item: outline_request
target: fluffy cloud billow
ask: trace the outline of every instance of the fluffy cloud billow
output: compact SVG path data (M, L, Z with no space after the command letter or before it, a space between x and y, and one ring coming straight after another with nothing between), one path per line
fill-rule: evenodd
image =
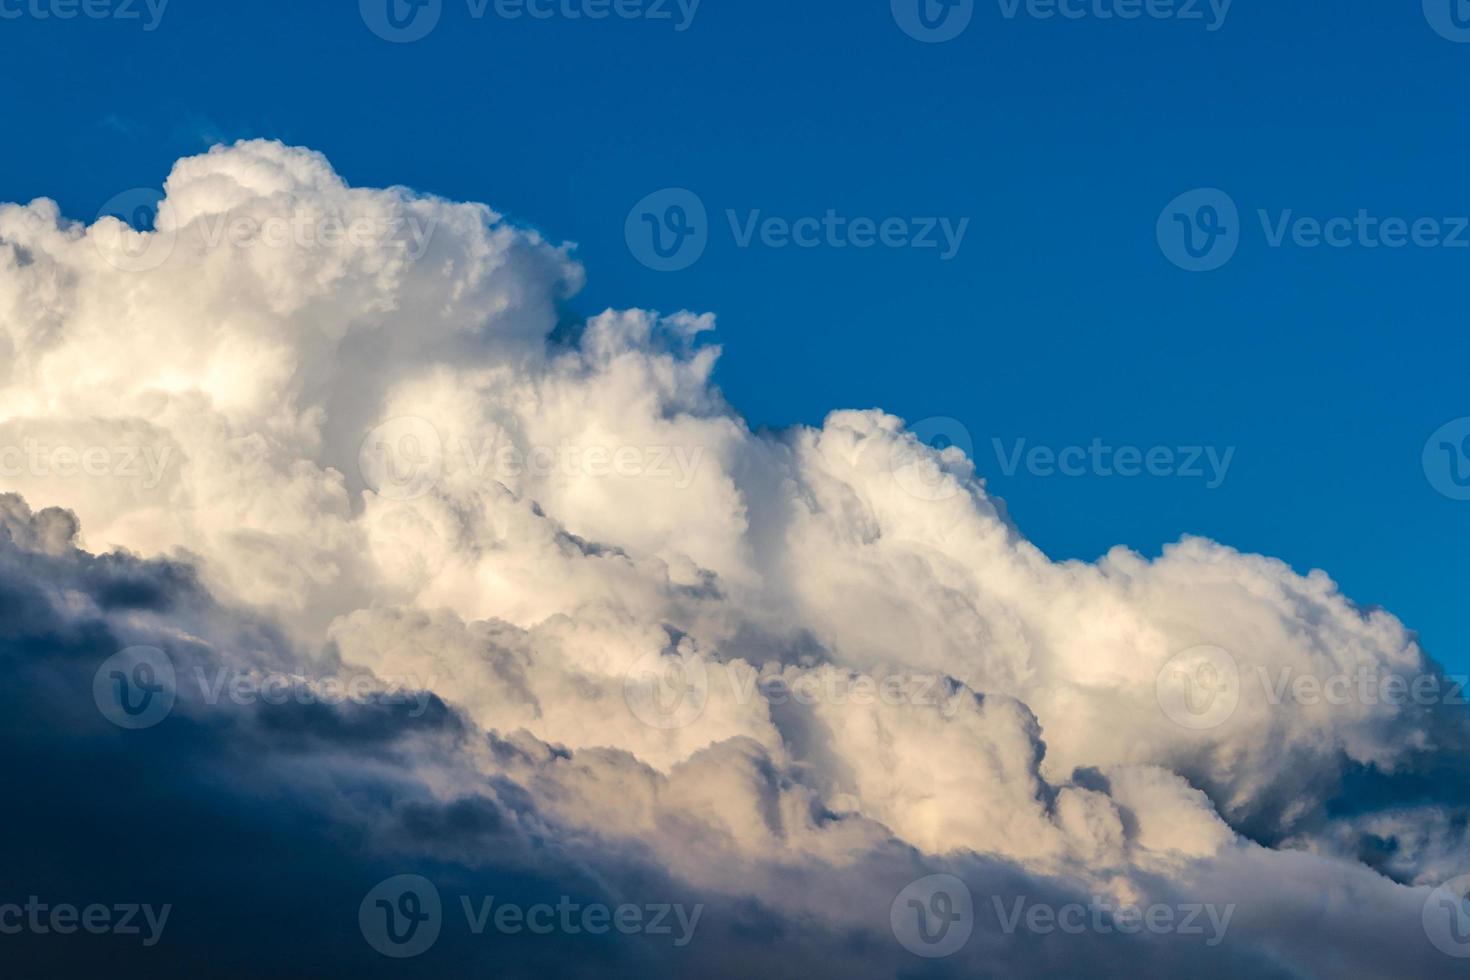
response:
M17 775L4 821L18 852L0 878L0 943L24 969L47 963L126 975L426 975L481 968L507 975L1011 976L1050 973L1306 977L1441 976L1470 971L1470 839L1470 726L1458 689L1391 613L1357 607L1326 575L1186 537L1153 560L1119 547L1095 563L1054 562L1026 540L959 449L934 450L883 411L833 411L822 427L753 432L710 381L719 352L712 315L615 310L569 325L564 302L583 282L570 251L480 205L346 184L319 153L256 140L177 162L151 229L65 219L50 200L0 206L0 730ZM73 929L27 904L171 907L151 945L118 928Z

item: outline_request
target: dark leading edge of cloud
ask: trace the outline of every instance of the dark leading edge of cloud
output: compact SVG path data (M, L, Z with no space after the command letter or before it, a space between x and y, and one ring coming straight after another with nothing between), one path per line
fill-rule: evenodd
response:
M1196 975L1274 974L1259 954L1149 938L979 936L972 954L928 963L896 947L887 924L891 895L873 886L939 870L962 873L978 897L984 889L1060 905L1086 896L1001 863L972 858L931 864L897 843L855 868L810 867L788 874L807 900L847 906L851 923L843 930L746 896L701 892L673 881L639 848L568 832L538 812L530 793L508 776L466 782L448 799L430 791L419 774L431 758L448 764L476 740L493 756L531 760L525 748L469 723L435 697L422 717L410 717L414 705L207 704L185 679L170 717L147 730L124 731L103 718L92 697L93 674L118 650L148 642L167 652L181 674L239 666L234 642L281 643L271 630L213 601L186 566L117 554L95 556L71 547L74 518L52 509L33 516L17 497L0 499L0 751L7 760L7 803L0 811L6 856L0 871L0 897L23 904L33 894L47 905L172 906L156 946L140 911L137 936L23 932L0 939L9 976L212 977L433 976L998 976L1042 970L1064 972L1085 962L1096 975L1188 969ZM473 934L460 902L465 895L477 911L486 897L523 906L592 903L703 906L692 941L675 949L672 936L590 935ZM392 960L372 951L358 925L358 905L379 881L400 874L419 874L434 882L444 902L442 935L427 953L412 960ZM186 621L198 629L180 643L176 625Z

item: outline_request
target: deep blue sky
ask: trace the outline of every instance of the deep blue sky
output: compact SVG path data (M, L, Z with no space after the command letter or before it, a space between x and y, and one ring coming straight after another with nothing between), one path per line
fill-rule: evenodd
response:
M1465 97L1470 49L1432 31L1419 5L1236 1L1220 30L1178 20L1006 19L997 0L978 0L968 30L947 44L920 44L897 28L888 0L703 0L688 31L657 21L472 20L464 0L447 0L437 29L418 43L388 44L367 29L355 0L171 0L155 31L136 20L37 19L28 10L56 0L0 0L0 40L1 200L55 197L69 216L90 218L119 190L161 184L172 160L221 140L268 136L321 149L352 183L396 184L487 203L556 239L577 241L590 278L577 310L630 306L715 311L726 350L718 381L754 425L817 424L831 408L881 406L910 420L954 417L971 433L979 466L1026 533L1052 556L1093 558L1119 542L1149 553L1189 532L1329 571L1355 599L1396 611L1453 670L1470 670L1470 629L1463 615L1470 505L1435 492L1420 461L1427 438L1446 421L1470 415L1465 292L1470 249L1269 248L1256 213L1446 219L1470 215ZM946 263L933 250L736 247L724 211L770 215L971 219L960 253ZM1236 447L1224 486L1208 491L1200 479L1004 475L991 443ZM629 209L644 195L669 186L691 188L709 208L711 241L701 260L683 272L655 272L636 261L623 236ZM1217 272L1187 273L1164 258L1154 228L1173 197L1201 186L1226 190L1241 210L1239 253Z

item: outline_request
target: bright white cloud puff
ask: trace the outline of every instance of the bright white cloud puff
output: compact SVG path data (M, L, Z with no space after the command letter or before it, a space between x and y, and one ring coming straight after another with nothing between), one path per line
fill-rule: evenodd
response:
M539 875L546 888L690 896L707 906L689 944L536 948L522 934L494 955L531 973L550 962L711 974L1010 975L1074 968L1294 976L1449 975L1469 962L1470 913L1433 888L1470 870L1466 715L1454 686L1391 614L1355 607L1327 576L1190 537L1152 561L1119 547L1094 564L1051 561L1022 536L958 450L933 451L881 411L833 411L822 428L753 433L712 384L711 316L611 310L567 331L559 311L583 276L568 252L481 205L346 185L319 153L256 140L177 162L152 231L62 219L52 201L0 206L0 492L0 547L16 617L2 641L14 676L45 690L53 738L75 725L113 754L131 738L161 759L209 760L223 784L152 770L207 796L241 833L261 793L279 808L262 833L321 846L321 823L341 828L319 873L330 894L436 862L442 888L458 874ZM141 644L163 651L175 673L171 717L142 733L81 723L46 677ZM382 715L327 695L289 709L194 682L222 669L232 678L288 677L321 695L323 678L350 675L409 691ZM300 965L342 938L301 912L288 947ZM1165 909L1136 930L1097 905ZM158 740L183 725L201 739L193 750ZM444 942L472 962L489 948ZM65 799L110 812L75 786ZM349 935L372 968L390 963ZM178 901L211 891L181 880ZM445 934L461 909L446 893ZM308 831L278 813L313 813Z

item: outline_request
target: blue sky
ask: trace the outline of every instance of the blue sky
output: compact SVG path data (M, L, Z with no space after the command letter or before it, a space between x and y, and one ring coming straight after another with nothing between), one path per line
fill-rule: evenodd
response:
M909 420L954 419L974 447L978 467L1028 536L1053 556L1093 559L1117 543L1151 553L1187 532L1329 571L1355 599L1395 611L1452 670L1470 670L1470 632L1461 615L1470 504L1438 492L1422 461L1426 442L1444 423L1470 415L1463 286L1470 248L1379 245L1354 229L1343 247L1308 247L1310 227L1270 243L1283 218L1432 220L1438 238L1470 239L1455 219L1470 215L1463 102L1470 47L1438 34L1419 5L1233 3L1223 22L1146 17L1060 19L977 1L965 31L946 43L922 43L902 31L887 1L702 0L684 31L676 3L669 19L509 19L446 0L434 31L414 43L391 44L370 31L357 4L169 2L155 24L141 0L137 18L41 18L55 0L0 0L0 75L11 94L0 111L8 152L0 155L0 198L56 197L68 215L90 219L118 191L160 184L173 160L216 141L268 136L322 150L354 184L401 183L458 199L478 199L577 248L590 276L575 312L627 306L715 311L726 350L717 379L754 425L818 423L831 408L880 406ZM1057 452L1098 442L1109 447L1235 450L1220 486L1187 476L1063 476L1004 465L1017 440ZM776 247L738 232L766 218L821 218L831 211L845 221L968 222L956 253L913 247ZM625 233L634 204L666 188L688 188L706 210L708 247L687 269L660 272L640 262ZM1192 273L1171 262L1156 233L1167 204L1195 188L1218 188L1237 207L1236 253L1217 270ZM1198 220L1198 199L1177 212Z

